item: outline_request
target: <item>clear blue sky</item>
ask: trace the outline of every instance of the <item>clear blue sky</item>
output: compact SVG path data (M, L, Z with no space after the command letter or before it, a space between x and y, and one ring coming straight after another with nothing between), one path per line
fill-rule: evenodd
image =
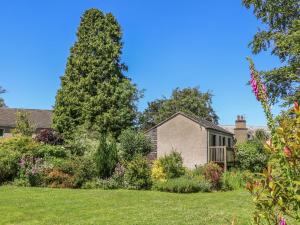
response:
M139 109L143 110L148 102L163 96L168 96L175 87L188 87L199 86L202 91L210 90L214 93L213 106L220 118L220 124L233 124L237 114L245 114L249 124L256 125L264 125L265 121L263 113L259 104L246 84L249 79L248 65L245 58L252 55L247 45L260 25L252 13L243 7L240 0L225 1L173 0L120 0L53 0L49 1L31 0L25 1L17 0L0 2L0 85L7 89L7 93L3 96L8 106L13 107L51 109L54 104L56 92L60 85L59 77L63 75L69 51L75 40L75 34L80 21L80 17L85 10L94 7L114 14L121 25L124 35L123 39L124 43L123 60L129 67L128 75L140 89L145 89L145 97L139 101ZM259 69L269 69L279 65L279 61L268 53L264 53L253 57Z

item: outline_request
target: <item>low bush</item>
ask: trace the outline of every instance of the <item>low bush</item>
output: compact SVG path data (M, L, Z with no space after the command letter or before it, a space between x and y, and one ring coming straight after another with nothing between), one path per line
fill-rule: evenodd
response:
M47 144L39 144L41 145L37 146L37 149L34 153L35 158L36 157L42 157L40 158L49 157L65 158L70 155L67 149L66 150L63 146L59 145L56 146Z
M44 170L46 175L45 180L45 185L52 187L69 187L80 188L86 181L90 180L96 176L96 169L94 161L88 158L84 157L79 157L73 156L67 159L51 157L46 159L44 165L45 169Z
M132 130L133 129L127 129L129 130L124 130L121 134L119 138L120 146L119 152L121 160L129 161L133 159L136 154L139 154L145 156L151 151L153 147L150 138L145 135L144 133Z
M164 171L164 169L161 164L161 161L159 160L155 160L153 163L151 171L151 177L153 181L165 181L166 179L166 175Z
M151 173L150 168L147 161L143 156L139 155L137 155L133 160L127 163L124 176L124 181L125 187L126 187L130 189L148 189L150 188L152 183L151 178Z
M16 151L13 151L9 149L1 148L0 149L0 184L7 181L11 181L17 176L19 167L18 163L21 156L21 154Z
M243 174L243 172L239 171L227 171L222 174L222 189L225 190L237 190L244 187L245 186L245 182Z
M14 181L12 183L13 186L24 187L29 187L31 186L29 180L25 177L26 178L22 177L24 178L18 178L14 179Z
M117 183L119 187L124 187L124 182L125 168L121 163L117 163L115 170L111 178L112 179Z
M221 186L221 178L223 170L222 169L218 164L212 162L205 164L203 167L203 174L206 180L210 182L211 183L213 188L215 189L219 189Z
M170 180L163 181L159 181L154 183L153 188L155 190L168 192L181 193L187 193L200 192L198 191L205 192L210 192L211 190L211 184L208 182L204 180L203 181L199 181L195 179L191 179L187 177L179 177L181 178L168 179Z
M53 169L51 170L46 170L45 173L44 183L47 187L56 188L74 188L74 176L57 169Z
M95 189L97 188L107 190L120 188L120 187L117 181L111 178L107 178L109 179L96 179L89 181L84 184L83 188L88 189Z
M52 129L50 128L46 129L43 129L38 132L35 137L35 140L44 144L55 145L59 145L63 144L63 139L61 135Z
M180 153L174 151L170 154L160 158L159 160L167 179L170 179L179 177L185 174L185 169L183 166L183 160Z
M22 154L29 153L32 155L33 155L37 154L40 144L34 141L31 137L23 136L15 136L13 137L0 139L0 151L5 150L13 152L17 152Z
M21 179L28 180L30 186L37 186L41 185L42 181L43 171L43 160L40 158L35 158L37 157L23 155L20 161L19 165L20 167L19 176Z
M237 145L236 158L238 165L241 170L248 170L252 172L260 172L265 168L267 167L267 163L269 158L269 154L264 151L263 146L261 142L251 141L247 141L249 142L239 144Z

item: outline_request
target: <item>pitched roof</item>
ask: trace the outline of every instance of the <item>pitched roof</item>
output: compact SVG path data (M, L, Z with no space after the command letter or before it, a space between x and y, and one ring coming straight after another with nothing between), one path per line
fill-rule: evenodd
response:
M206 120L202 118L199 118L194 116L188 115L182 112L177 112L170 117L154 126L155 127L150 128L147 132L159 126L172 119L178 115L181 115L193 121L206 128L207 129L215 130L220 132L225 133L232 135L234 134L220 126L217 125L212 122Z
M0 108L0 126L3 127L8 127L13 128L15 127L16 117L17 112L22 111L24 111L28 113L28 115L29 119L35 128L50 128L52 124L52 111L50 110L29 109L6 108Z

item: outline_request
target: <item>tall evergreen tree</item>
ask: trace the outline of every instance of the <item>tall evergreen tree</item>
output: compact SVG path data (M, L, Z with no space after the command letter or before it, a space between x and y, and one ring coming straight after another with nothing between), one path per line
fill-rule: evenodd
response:
M55 104L53 122L55 128L66 136L70 135L72 131L83 124L103 134L111 133L115 137L119 135L122 129L132 126L136 113L137 87L122 73L128 69L120 60L123 44L121 40L122 36L121 29L118 23L112 14L105 14L97 9L90 9L85 12L81 19L81 22L77 32L77 39L74 45L71 49L66 68L65 73L61 78L61 87L58 91Z

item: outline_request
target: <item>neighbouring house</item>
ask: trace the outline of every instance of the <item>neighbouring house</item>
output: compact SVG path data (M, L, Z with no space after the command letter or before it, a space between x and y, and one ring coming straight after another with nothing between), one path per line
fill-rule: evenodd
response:
M222 125L222 127L232 133L234 133L234 136L237 143L242 143L253 139L256 131L259 130L263 130L267 133L271 133L270 132L267 126L247 126L245 116L239 115L238 115L234 125Z
M0 108L0 137L7 137L12 135L12 131L16 126L16 118L17 112L21 111L25 111L28 115L29 119L36 131L37 132L42 129L49 128L51 128L52 122L52 111L50 110L28 109L6 108Z
M228 164L233 163L233 144L234 134L218 125L203 119L194 117L181 112L179 112L165 120L145 132L151 139L155 149L150 153L149 158L154 159L167 155L173 151L180 152L183 159L183 165L191 169L199 165L203 165L208 162L213 161L221 165L226 169Z

